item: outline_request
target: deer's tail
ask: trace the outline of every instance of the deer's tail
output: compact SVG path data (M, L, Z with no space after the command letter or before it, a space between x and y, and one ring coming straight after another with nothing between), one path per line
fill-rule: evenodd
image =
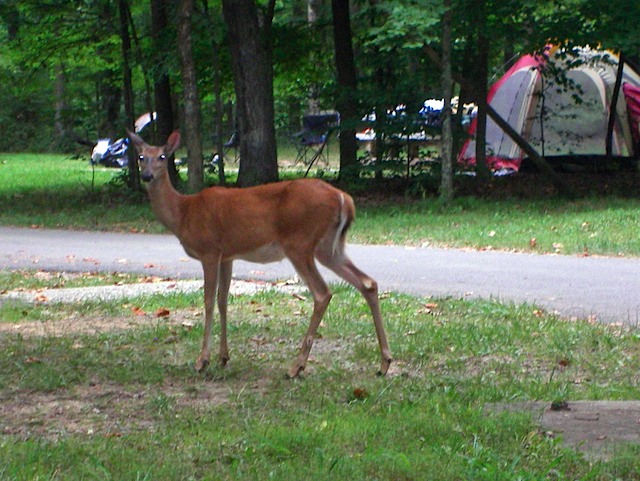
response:
M340 208L338 221L338 225L336 229L335 234L332 251L335 254L342 251L345 245L347 232L355 218L355 207L352 197L343 192L340 192Z

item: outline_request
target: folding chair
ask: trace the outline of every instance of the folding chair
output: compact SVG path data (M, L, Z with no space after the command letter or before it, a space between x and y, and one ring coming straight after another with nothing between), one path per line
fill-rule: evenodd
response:
M233 150L233 162L237 164L239 160L239 155L240 141L238 132L234 131L231 135L229 139L223 144L223 154L226 161L229 151Z
M340 119L338 113L326 113L328 114L308 115L303 117L302 122L302 130L291 135L290 140L296 148L297 152L295 163L301 162L308 166L307 173L315 162L319 160L324 160L326 166L328 163L328 151L327 146L330 134L339 124Z
M228 164L230 160L237 164L239 161L239 135L235 130L226 142L224 142L222 146L223 150L221 156L218 151L214 150L210 159L205 165L208 168L213 172L222 158L225 164ZM233 154L231 157L230 153L233 149Z

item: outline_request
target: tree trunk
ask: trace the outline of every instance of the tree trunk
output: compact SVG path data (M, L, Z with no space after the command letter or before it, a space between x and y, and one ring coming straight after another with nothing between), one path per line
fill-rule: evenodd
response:
M312 82L309 86L306 115L315 115L320 114L319 85L317 82ZM312 29L317 27L317 25L320 19L322 4L322 0L307 0L307 22ZM312 50L308 52L308 60L312 65L318 62L318 53ZM297 120L301 113L293 111L295 112L291 117Z
M487 88L488 76L489 48L489 42L486 31L486 4L485 0L478 0L477 5L478 20L477 25L477 47L478 51L477 60L477 72L475 82L475 91L476 103L478 107L476 134L476 172L479 178L485 180L490 177L490 171L487 164L486 151L487 105L488 86Z
M339 143L340 157L340 170L339 177L342 182L357 178L359 174L359 165L357 159L357 145L355 135L355 128L358 121L356 93L356 84L357 80L352 42L352 34L350 20L349 0L332 0L332 12L335 56L338 86L336 105L341 117L341 122Z
M441 152L442 166L440 190L440 198L445 202L449 202L453 197L453 160L452 115L451 108L452 86L451 55L451 23L452 19L451 6L451 0L444 0L444 6L445 10L442 20L442 64L443 68L442 75L442 86L444 102L442 113ZM457 108L461 109L463 108L460 104Z
M223 12L228 31L229 48L232 53L232 64L237 105L238 132L240 143L240 162L238 180L239 186L249 186L278 181L277 149L275 136L271 28L273 2L269 4L268 13L258 11L255 0L223 0Z
M211 55L212 77L214 101L214 152L218 152L218 172L220 185L226 185L226 181L224 155L224 142L225 144L223 123L224 115L224 107L222 99L222 79L221 71L222 65L218 51L220 47L216 40L217 38L215 32L211 32ZM208 23L213 24L209 9L208 0L203 0L203 5L205 17Z
M165 66L164 53L168 45L174 43L166 41L168 23L167 19L166 0L151 0L151 18L153 45L156 64L154 71L154 99L156 116L155 129L156 134L153 142L157 145L163 145L174 128L174 118L172 102L170 80ZM171 181L175 187L178 183L178 173L175 164L175 158L172 154L168 160L168 170Z
M64 118L67 107L65 96L65 78L63 66L60 64L55 65L55 80L54 84L55 100L55 104L54 125L56 136L56 141L59 145L63 145L66 135L65 119Z
M201 118L200 103L197 85L196 71L193 58L191 28L194 5L194 0L181 0L178 23L178 47L181 64L181 71L183 86L184 118L185 131L183 135L185 139L188 155L188 188L190 192L197 192L203 189L203 160L201 130Z
M127 0L119 0L118 4L119 12L123 78L123 93L125 114L127 127L130 131L134 131L135 114L134 113L134 102L130 61L131 59L131 40L128 27L129 23L129 13ZM128 182L131 190L140 190L140 178L138 164L138 158L134 149L130 148L128 151Z

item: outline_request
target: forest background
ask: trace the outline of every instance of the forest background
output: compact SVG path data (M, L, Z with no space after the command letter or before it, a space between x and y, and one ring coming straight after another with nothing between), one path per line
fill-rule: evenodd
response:
M567 1L495 0L330 0L262 1L258 0L3 0L0 4L0 125L0 151L59 152L87 152L99 137L120 138L138 115L155 110L159 118L144 135L151 142L161 143L173 129L181 127L189 156L188 188L194 191L203 187L203 150L218 150L234 131L241 133L239 185L252 185L278 179L277 140L298 129L303 114L336 110L341 113L340 177L357 176L358 163L354 133L366 115L405 105L407 112L417 112L426 99L459 96L461 102L477 102L482 119L487 87L523 53L534 52L551 43L568 47L590 45L621 51L636 64L640 58L640 37L635 19L640 18L640 3L628 0L571 0ZM130 183L137 186L136 169L131 169ZM453 138L460 119L452 118Z

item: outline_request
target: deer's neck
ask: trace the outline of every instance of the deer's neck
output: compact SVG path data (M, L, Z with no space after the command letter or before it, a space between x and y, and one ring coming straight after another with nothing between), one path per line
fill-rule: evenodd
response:
M157 178L147 186L148 193L152 208L159 221L174 234L178 235L180 228L182 217L182 202L184 196L177 192L171 183L168 174L161 177Z

